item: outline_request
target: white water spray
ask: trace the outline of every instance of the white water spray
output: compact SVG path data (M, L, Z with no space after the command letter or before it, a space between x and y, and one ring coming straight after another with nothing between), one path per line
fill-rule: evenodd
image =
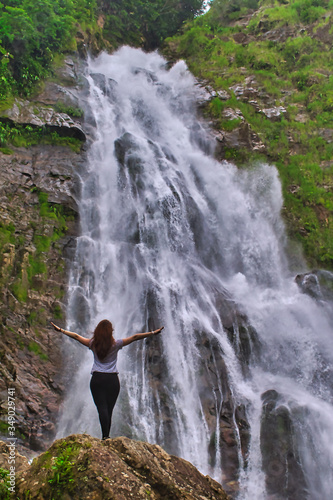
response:
M227 162L219 163L211 157L212 145L205 128L197 121L193 105L195 98L194 80L182 61L169 70L163 57L133 49L123 48L111 56L104 54L89 62L87 79L91 88L87 103L87 116L94 129L94 139L89 151L88 171L82 179L82 197L81 206L82 236L78 239L77 256L72 268L68 314L68 328L88 334L101 319L109 318L115 326L115 338L123 338L151 327L166 326L161 338L134 344L119 353L121 395L116 407L112 428L112 435L123 434L158 444L190 461L202 471L222 481L219 418L223 400L222 379L215 356L218 352L226 364L234 404L246 406L251 436L247 468L239 448L240 478L239 500L267 499L260 444L261 395L268 390L276 390L294 417L294 431L299 445L301 466L306 476L309 498L328 498L333 495L333 448L332 365L333 351L332 316L326 303L317 301L301 293L288 272L284 255L284 231L280 216L282 201L279 179L275 168L264 165L243 173ZM89 374L92 362L91 354L78 347L82 362L66 402L57 437L74 432L88 432L96 436L100 434L97 414L89 390ZM261 345L261 357L252 361L246 377L240 363L238 353L223 327L217 299L227 289L255 329ZM211 374L203 354L203 342L212 344L209 365L216 368L215 376ZM213 401L208 411L206 400Z

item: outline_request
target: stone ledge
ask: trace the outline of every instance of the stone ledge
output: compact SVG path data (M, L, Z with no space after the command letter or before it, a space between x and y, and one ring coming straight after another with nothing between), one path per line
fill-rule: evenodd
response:
M86 140L86 136L80 124L74 121L70 116L65 113L57 112L54 108L44 106L25 100L15 99L13 106L2 113L1 118L8 120L11 122L23 125L30 125L36 127L46 127L57 130L61 134L67 136L74 137L81 140Z

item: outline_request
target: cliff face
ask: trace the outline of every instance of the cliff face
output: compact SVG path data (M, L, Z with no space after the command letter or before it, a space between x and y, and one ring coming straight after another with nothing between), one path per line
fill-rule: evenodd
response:
M0 383L1 407L1 434L7 436L7 388L14 389L17 421L16 425L17 435L24 446L34 450L44 449L50 438L54 435L55 425L66 382L63 373L64 357L59 336L49 326L49 320L62 321L67 282L67 262L72 259L78 227L77 197L79 196L77 176L84 163L84 150L78 153L64 145L41 144L28 147L15 147L0 153L0 217L1 273L0 330L1 374ZM42 131L57 130L61 136L82 134L82 128L66 115L55 111L55 106L73 99L69 92L74 93L77 83L74 72L74 64L70 61L60 75L63 84L72 86L66 87L53 83L48 83L41 94L35 98L34 104L16 102L12 108L3 113L7 120L33 127L44 125ZM47 116L41 112L42 108L47 111Z
M19 498L34 499L58 498L75 500L88 499L100 500L113 499L126 499L130 498L159 500L166 499L174 500L179 499L206 499L225 500L229 498L218 483L208 476L204 476L189 462L168 454L160 446L131 440L123 437L101 441L86 435L73 435L57 441L44 453L35 459L29 468L23 458L19 463L16 485L16 494ZM3 443L2 448L6 455L6 451ZM2 468L6 465L3 461Z

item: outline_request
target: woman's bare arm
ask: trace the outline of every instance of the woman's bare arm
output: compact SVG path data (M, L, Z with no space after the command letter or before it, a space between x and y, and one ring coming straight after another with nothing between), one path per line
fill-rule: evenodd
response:
M90 339L84 337L74 332L67 331L59 327L52 322L51 323L51 324L57 332L58 331L59 331L69 337L75 340L76 340L82 344L87 347L89 347Z
M164 328L165 327L162 327L154 331L143 333L139 333L127 338L123 339L123 346L126 346L136 341L141 340L148 337L159 334Z

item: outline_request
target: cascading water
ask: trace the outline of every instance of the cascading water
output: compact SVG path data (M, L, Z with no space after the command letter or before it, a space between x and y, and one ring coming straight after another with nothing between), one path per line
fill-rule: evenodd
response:
M240 172L231 164L214 161L212 142L207 131L195 116L195 82L182 61L168 70L164 58L125 47L111 56L104 54L88 62L87 77L89 84L86 117L94 129L87 171L82 180L81 218L82 230L71 275L67 328L89 334L100 319L109 318L115 326L115 338L121 338L162 325L166 328L161 336L133 344L119 353L121 392L112 424L112 435L121 434L159 444L168 451L186 458L202 471L221 481L234 496L242 500L265 499L276 490L277 498L330 498L333 494L333 409L332 405L333 317L327 301L302 294L288 270L284 254L284 230L279 214L283 202L276 168L266 165ZM74 432L88 432L96 436L100 434L97 414L89 390L89 374L92 362L91 353L78 346L78 354L82 360L66 402L57 437Z

